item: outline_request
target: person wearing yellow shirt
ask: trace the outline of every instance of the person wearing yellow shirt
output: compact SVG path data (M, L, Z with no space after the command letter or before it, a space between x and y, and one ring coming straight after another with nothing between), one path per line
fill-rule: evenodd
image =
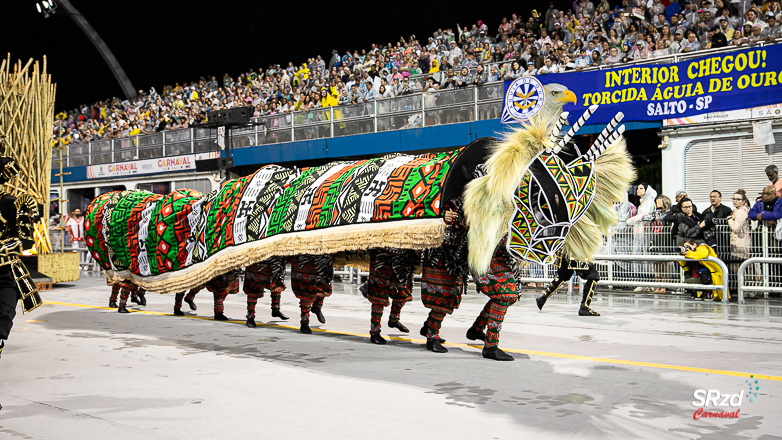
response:
M699 261L711 257L718 258L716 252L708 245L704 243L699 244L693 239L688 239L680 249L680 254L695 261L678 261L684 270L684 282L690 284L706 284L723 285L723 275L722 271L717 263L710 261ZM707 294L706 297L712 297L716 301L722 301L722 291L714 290L712 294ZM697 292L694 296L701 297L701 293Z
M431 61L431 67L428 73L435 73L439 72L439 61L435 58L433 57Z
M338 105L339 98L339 94L337 93L335 88L331 87L327 92L326 88L321 89L320 101L321 107L332 107Z

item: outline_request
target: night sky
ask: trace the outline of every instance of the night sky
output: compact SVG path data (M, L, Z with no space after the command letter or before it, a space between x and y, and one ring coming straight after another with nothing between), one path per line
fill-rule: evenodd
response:
M196 1L144 0L122 1L70 0L105 41L127 73L136 90L190 81L209 74L220 78L226 72L234 76L251 68L267 67L271 63L304 62L308 57L320 54L326 59L334 48L344 53L346 49L369 49L372 43L385 44L414 33L423 42L438 28L456 28L456 23L469 27L479 19L487 23L491 32L495 32L502 18L518 12L526 20L534 6L542 13L549 1L518 2L516 8L505 2L446 3L428 2L396 2L400 6L384 6L395 2L342 1L338 10L324 2L279 2L244 0ZM97 51L71 18L65 15L56 15L46 19L37 12L34 0L3 1L2 26L0 30L0 47L3 57L9 51L15 60L48 57L49 71L57 85L57 110L70 109L82 104L122 95L121 89ZM555 5L573 4L558 0Z

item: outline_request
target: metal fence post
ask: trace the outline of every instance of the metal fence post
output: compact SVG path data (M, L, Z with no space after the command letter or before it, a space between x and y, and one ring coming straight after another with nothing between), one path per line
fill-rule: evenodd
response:
M607 233L607 246L608 254L613 254L612 250L613 240L613 229ZM608 280L611 281L613 280L613 270L614 266L613 262L609 262L607 270L608 276Z
M70 166L70 145L67 145L66 148L66 162L67 166Z
M111 149L111 161L112 163L115 162L115 147L114 149L115 144L115 140L114 139L110 139L112 140L109 140Z
M479 120L478 113L478 85L474 86L474 114L473 121L475 121Z
M295 117L294 113L290 113L291 121L291 141L292 143L295 139Z
M763 224L762 227L762 248L763 258L768 258L768 248L769 244L768 239L768 230L767 225ZM764 287L768 287L769 283L768 264L762 264L762 272Z
M426 127L425 107L425 95L423 92L421 95L421 110L422 124L421 122L422 127Z
M333 138L334 136L334 108L332 105L330 108L330 138Z
M191 128L189 128L190 134L191 154L193 154L195 153L194 149L194 145L195 129Z
M377 101L375 98L373 101L373 116L374 128L374 132L377 133L377 128L378 124L377 117L378 119L377 106Z
M165 131L161 131L162 141L162 156L160 157L166 157L166 147L165 149L166 143L166 133Z
M88 165L92 165L92 155L91 142L89 142L87 143L88 151Z
M135 135L135 139L136 152L135 159L137 159L140 157L139 154L140 148L139 143L140 145L139 139L139 135Z

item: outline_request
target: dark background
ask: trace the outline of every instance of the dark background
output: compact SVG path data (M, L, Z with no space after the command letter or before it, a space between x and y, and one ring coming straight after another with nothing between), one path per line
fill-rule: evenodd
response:
M326 60L334 48L342 54L348 49L369 49L372 43L387 44L414 33L423 43L438 28L456 28L456 22L466 27L483 19L493 36L502 19L516 13L527 19L534 7L543 15L550 2L540 0L512 5L505 2L430 3L343 1L339 3L241 0L200 1L140 0L124 1L70 0L96 30L110 48L137 90L191 81L207 74L221 78L225 71L234 76L249 69L267 68L270 63L300 63L320 53ZM79 105L122 95L121 89L98 52L69 15L56 15L46 19L36 11L35 0L7 0L3 2L0 36L2 55L11 52L13 60L48 57L48 68L58 86L56 111L71 109ZM567 6L572 2L558 1L555 5Z

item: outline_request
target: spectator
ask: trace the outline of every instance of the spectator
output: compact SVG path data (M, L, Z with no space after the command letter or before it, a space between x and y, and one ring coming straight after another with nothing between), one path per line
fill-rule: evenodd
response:
M676 232L676 246L682 246L686 240L691 238L699 241L703 241L703 234L702 229L705 224L695 208L692 201L686 197L682 197L679 202L680 213L675 214Z
M72 246L75 250L84 246L84 221L80 209L76 208L73 213L69 217L65 226L68 231Z
M722 199L721 191L713 190L710 194L710 206L703 211L701 215L704 222L703 231L704 239L709 246L714 247L716 246L716 228L713 220L718 219L726 219L731 213L731 209L721 203Z
M646 183L641 183L637 185L636 195L641 199L635 215L627 219L627 224L633 227L633 254L638 255L647 254L651 235L647 233L647 227L644 223L643 219L646 215L651 213L656 209L655 202L657 195L656 191ZM643 280L645 274L650 274L647 262L634 262L633 266L636 274ZM652 290L651 288L636 287L635 291Z
M748 215L750 207L749 202L743 189L739 189L736 193L733 194L732 201L734 208L731 214L727 217L727 221L730 228L730 274L733 278L730 283L732 292L737 291L737 281L735 278L742 262L749 258L751 245L750 228Z
M748 213L748 217L754 220L768 222L769 225L775 225L776 221L782 218L782 199L777 197L777 193L774 187L769 185L764 188L761 194L761 200L757 201Z
M649 224L649 231L651 236L650 243L650 253L661 255L665 255L673 253L674 248L670 239L670 233L665 229L671 227L664 219L669 214L672 203L668 196L660 195L655 200L656 210L644 216L643 220ZM665 274L669 272L672 265L672 262L654 262L655 281L662 282L670 281ZM664 288L657 288L652 292L657 293L665 293L668 291Z
M636 207L628 201L627 192L623 193L624 198L623 202L614 206L617 212L618 224L612 229L614 248L614 253L631 255L633 242L632 237L632 228L627 223L628 219L636 214ZM617 264L620 275L628 275L630 272L630 262L621 262Z
M728 42L727 38L725 34L723 34L722 30L719 26L715 26L711 29L710 36L711 34L710 41L711 41L710 48L714 49L728 46Z
M685 53L700 50L701 46L699 41L697 41L697 34L693 31L689 31L687 34L687 40L682 46L679 53Z
M782 198L782 179L779 178L778 173L778 167L775 165L770 165L766 167L765 172L770 182L769 185L775 188L777 198Z
M684 271L684 283L690 284L719 285L723 284L723 274L718 264L710 261L701 261L710 257L714 258L718 258L713 249L704 243L699 243L694 239L690 238L685 241L681 247L680 254L695 261L679 261ZM713 299L716 301L722 301L722 291L716 290L702 295L700 291L691 293L697 298Z

